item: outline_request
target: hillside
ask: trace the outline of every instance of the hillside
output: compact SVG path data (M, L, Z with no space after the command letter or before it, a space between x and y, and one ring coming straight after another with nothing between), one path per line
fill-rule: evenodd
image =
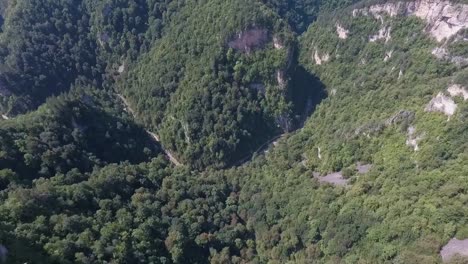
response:
M0 112L4 120L0 120L0 263L388 263L468 263L468 211L468 1L414 0L403 1L303 0L182 0L80 1L12 0L0 2L0 11L4 19L0 41Z

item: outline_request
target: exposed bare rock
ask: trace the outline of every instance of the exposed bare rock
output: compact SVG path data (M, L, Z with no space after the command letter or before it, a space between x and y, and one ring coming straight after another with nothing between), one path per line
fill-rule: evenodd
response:
M441 112L450 117L450 116L454 115L455 112L457 108L457 106L453 99L449 97L444 95L443 93L439 93L438 95L431 100L428 104L425 109L426 112Z
M369 11L374 17L379 18L380 15L384 13L390 16L391 17L393 17L397 15L401 7L401 4L403 3L386 3L388 4L378 5L374 5L369 8Z
M3 114L1 115L4 120L9 120L10 118L5 114Z
M181 121L181 123L184 133L185 138L185 142L190 145L191 144L191 140L189 130L188 122L185 122Z
M385 125L387 126L396 125L400 124L404 122L410 123L414 120L415 116L415 113L410 111L404 110L402 110L400 111L385 121Z
M463 240L459 240L455 238L452 238L448 243L448 244L443 247L440 252L441 257L444 262L448 262L452 259L451 258L458 254L459 255L464 256L468 256L468 239Z
M424 137L421 135L417 135L416 133L416 129L412 126L411 125L408 129L407 136L406 145L411 147L415 150L413 151L418 151L419 149L419 147L418 142Z
M330 57L330 55L328 53L321 55L319 53L316 49L313 57L317 65L322 65L324 63L329 61Z
M349 34L349 30L346 29L339 24L336 24L336 31L338 35L339 38L342 39L347 39Z
M313 172L313 177L317 179L320 183L329 183L338 186L349 187L349 179L344 178L342 171L338 172L333 172L328 174L324 176L320 175L321 174L317 172ZM365 174L369 172L372 168L372 164L364 164L360 162L356 162L356 167L357 173L361 174Z
M398 79L401 79L403 76L404 75L402 70L400 68Z
M375 42L379 40L385 40L385 42L388 42L391 38L391 27L384 27L380 29L378 33L369 37L369 41L371 42Z
M329 175L321 176L319 173L315 172L314 171L313 176L321 183L329 183L338 186L344 186L344 187L348 186L349 182L349 179L345 179L342 174L341 172L336 172L328 174Z
M447 90L450 95L450 96L454 97L458 96L463 97L463 98L465 101L468 100L468 90L464 87L461 86L457 84L452 84L454 85L449 86Z
M364 174L368 173L371 169L372 168L372 164L363 164L360 162L359 161L356 165L357 172L360 174Z
M450 59L451 62L459 66L460 66L464 67L468 65L468 58L459 56L451 56Z
M285 72L281 70L277 70L276 74L277 80L278 85L283 88L287 85L286 84Z
M453 63L460 66L464 66L468 65L468 58L463 57L459 56L452 56L446 48L442 47L437 47L433 49L431 53L437 58L443 60L448 60Z
M386 52L384 59L384 62L386 62L392 58L393 54L393 50Z
M229 47L244 53L249 53L256 49L263 48L269 40L268 33L266 29L257 28L253 28L245 31L240 32L237 36L233 37L228 43Z
M449 57L449 53L446 48L441 47L437 47L433 49L431 53L437 58L440 59L445 59L448 55Z
M317 149L317 155L319 160L323 159L322 158L321 152L321 148L319 146Z
M456 35L459 31L468 27L468 5L464 4L457 4L449 1L427 0L415 0L417 1L405 2L392 2L383 4L373 5L366 8L353 10L353 16L363 15L366 16L371 15L378 19L383 20L383 15L394 17L398 15L411 16L415 16L420 18L426 22L426 31L435 38L438 42Z
M280 40L276 35L274 38L273 36L273 44L275 49L283 49L284 47L284 46Z
M125 63L124 63L120 65L118 69L118 73L119 73L121 74L125 72L126 68L126 67Z

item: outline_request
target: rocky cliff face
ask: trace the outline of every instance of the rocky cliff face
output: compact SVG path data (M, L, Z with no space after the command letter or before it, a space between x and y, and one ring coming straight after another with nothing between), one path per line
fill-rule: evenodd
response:
M360 9L353 10L353 16L363 15L367 16L371 15L378 19L382 20L385 15L392 17L399 15L410 16L415 16L424 20L427 24L426 31L431 35L439 42L448 39L463 30L468 28L468 5L462 4L456 4L448 1L426 0L418 0L420 1L406 2L397 2L375 5Z

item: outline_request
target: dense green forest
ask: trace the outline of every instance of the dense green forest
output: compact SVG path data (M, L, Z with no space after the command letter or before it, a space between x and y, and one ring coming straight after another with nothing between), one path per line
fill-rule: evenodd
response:
M353 0L0 0L0 211L0 263L363 263L468 263L468 250L447 254L452 241L468 241L468 1L439 2L420 0L397 1Z

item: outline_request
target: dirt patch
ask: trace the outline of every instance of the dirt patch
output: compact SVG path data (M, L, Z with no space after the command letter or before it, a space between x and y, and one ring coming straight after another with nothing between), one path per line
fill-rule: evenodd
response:
M468 239L464 240L459 240L455 238L454 238L449 241L447 245L444 246L440 252L443 261L446 262L450 261L451 258L458 254L462 256L467 256L468 258Z
M368 173L371 169L372 168L372 164L363 164L359 162L358 162L356 166L357 172L360 174L364 174Z
M229 41L228 46L238 51L245 53L250 53L256 49L260 49L264 47L269 41L268 31L265 29L254 28L240 33L235 37Z
M345 179L342 174L341 172L334 172L324 176L321 176L319 173L315 172L314 171L313 176L321 183L329 183L338 186L348 186L349 184L349 179Z

